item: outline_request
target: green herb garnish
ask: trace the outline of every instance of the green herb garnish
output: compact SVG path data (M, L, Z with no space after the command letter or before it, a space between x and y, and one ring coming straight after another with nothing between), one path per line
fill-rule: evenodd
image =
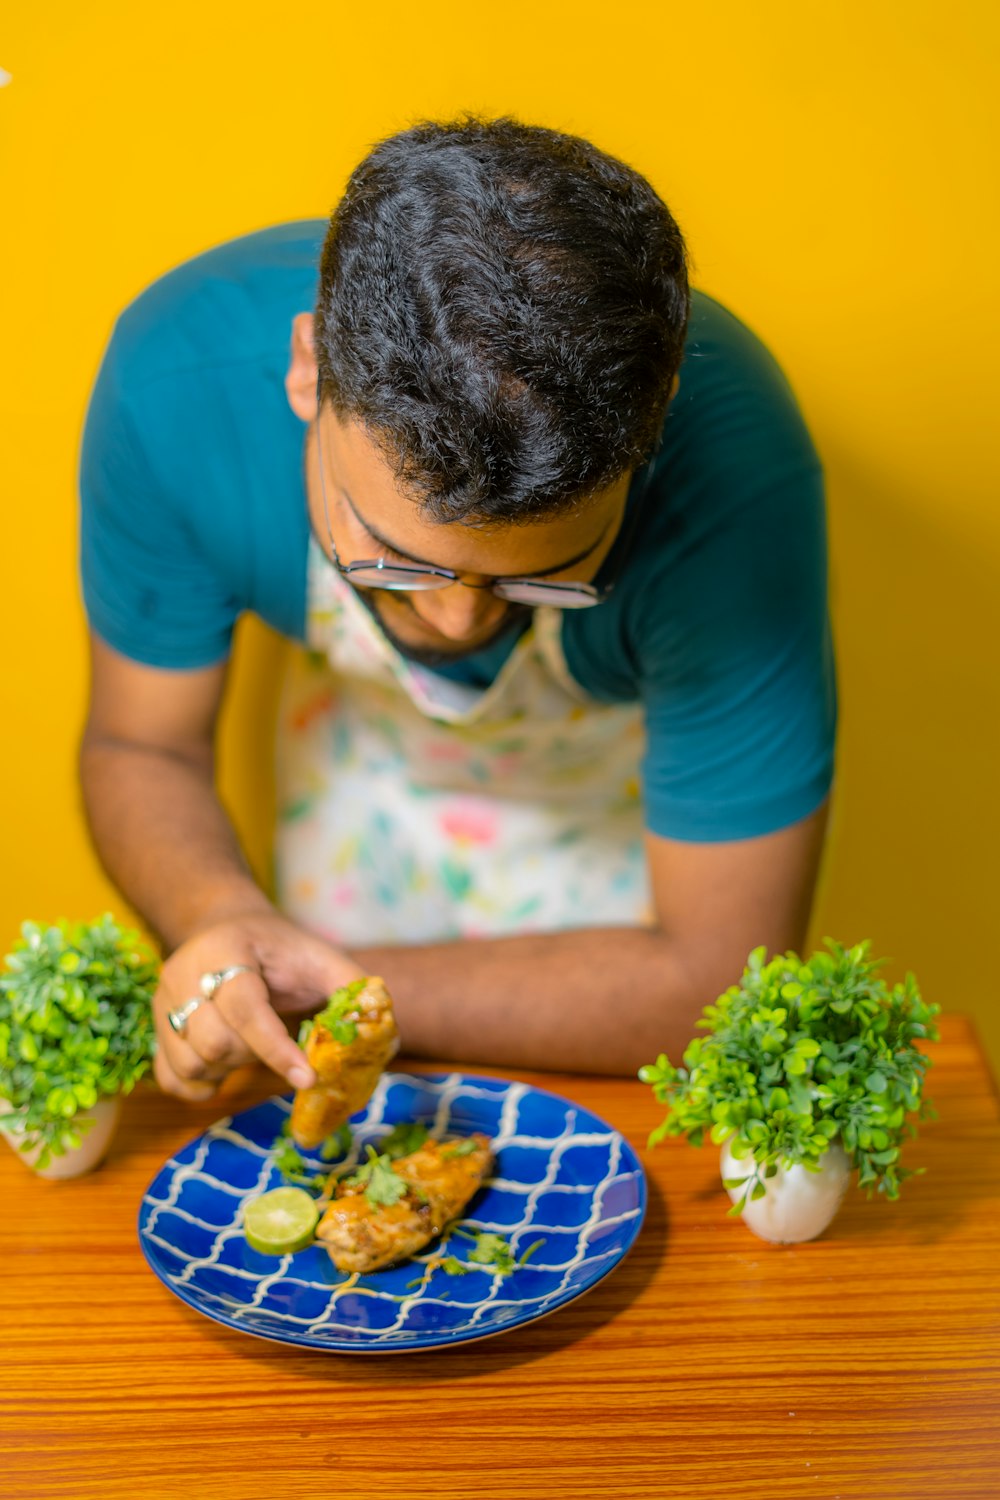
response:
M406 1290L427 1285L430 1280L434 1270L439 1268L444 1271L446 1275L453 1277L467 1274L470 1268L456 1257L451 1255L430 1260L423 1274L407 1283Z
M471 1264L488 1266L498 1274L507 1275L515 1269L516 1263L511 1247L504 1237L495 1233L484 1232L477 1235L475 1247L470 1251L468 1259Z
M333 1134L326 1139L320 1148L320 1154L323 1160L329 1162L340 1156L344 1156L349 1152L353 1138L351 1128L345 1123Z
M451 1255L441 1258L440 1267L448 1276L457 1276L467 1274L469 1267L454 1256Z
M545 1242L544 1238L535 1241L516 1260L509 1242L502 1236L492 1232L473 1233L456 1227L453 1233L476 1242L468 1258L470 1263L490 1269L496 1274L503 1276L511 1273L517 1268L524 1265L528 1260Z
M426 1285L430 1281L433 1271L438 1268L451 1277L466 1275L477 1269L492 1271L494 1275L506 1276L525 1264L532 1255L545 1243L544 1239L535 1240L516 1261L508 1241L503 1236L490 1232L472 1233L454 1225L451 1232L474 1242L475 1247L470 1253L468 1262L463 1262L453 1255L442 1256L431 1260L422 1276L408 1283L407 1288Z
M305 1188L314 1193L322 1192L327 1183L327 1174L322 1172L310 1172L309 1165L286 1135L282 1133L274 1140L272 1158L273 1164L286 1182Z
M447 1158L454 1158L466 1156L479 1149L479 1143L470 1137L455 1143L451 1144L442 1149L440 1156Z
M429 1133L426 1126L418 1122L400 1122L381 1140L377 1148L379 1154L391 1160L396 1160L421 1148L428 1138Z
M371 1146L366 1146L368 1159L355 1173L345 1180L347 1186L363 1188L365 1197L372 1206L391 1206L402 1199L411 1189L404 1179L397 1175L389 1159L377 1153Z
M273 1162L276 1168L285 1176L302 1175L306 1173L306 1162L294 1145L289 1142L286 1137L279 1137L275 1144Z
M357 1038L357 998L365 988L367 979L360 979L338 989L330 996L326 1007L313 1018L313 1025L322 1025L339 1044L348 1045Z

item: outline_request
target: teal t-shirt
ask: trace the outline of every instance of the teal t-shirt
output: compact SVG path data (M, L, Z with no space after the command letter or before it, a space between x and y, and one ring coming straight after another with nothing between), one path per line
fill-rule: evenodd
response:
M563 615L563 649L573 678L597 700L642 703L648 734L642 781L647 825L657 835L698 842L744 839L784 827L813 812L828 792L834 767L835 683L828 613L822 469L791 391L770 353L744 325L712 298L696 292L678 392L666 419L658 453L633 479L622 537L604 568L617 580L605 603ZM189 261L150 286L118 319L87 412L81 459L81 565L85 603L93 629L113 649L138 662L165 669L196 669L226 657L237 616L248 609L291 638L304 638L309 527L303 476L304 426L289 407L283 386L294 314L312 309L325 222L309 220L253 233ZM459 668L470 680L490 681L513 641L508 639Z

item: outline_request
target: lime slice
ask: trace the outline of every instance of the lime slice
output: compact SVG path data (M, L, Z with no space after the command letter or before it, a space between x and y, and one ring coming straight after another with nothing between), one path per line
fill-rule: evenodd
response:
M295 1187L280 1187L265 1193L247 1203L244 1215L244 1232L248 1244L259 1253L279 1256L300 1250L311 1242L319 1215L317 1203L305 1190Z

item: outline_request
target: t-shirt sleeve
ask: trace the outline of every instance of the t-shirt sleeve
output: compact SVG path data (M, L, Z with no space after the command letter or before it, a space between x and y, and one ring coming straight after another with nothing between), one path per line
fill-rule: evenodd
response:
M653 833L683 841L717 842L761 836L797 822L815 810L828 794L833 776L836 711L835 673L827 604L827 562L822 472L818 466L779 476L761 489L747 488L726 515L673 551L662 567L647 575L632 618L647 733L643 778L647 825Z
M226 658L239 606L200 547L184 511L198 497L173 495L157 476L156 445L183 439L159 430L155 390L130 381L114 335L94 387L85 422L80 459L80 567L84 602L92 628L109 646L130 659L154 667L192 671Z

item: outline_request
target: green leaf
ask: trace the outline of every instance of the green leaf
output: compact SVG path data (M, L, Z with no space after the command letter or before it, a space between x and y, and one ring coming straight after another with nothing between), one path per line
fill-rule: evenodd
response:
M440 1263L440 1267L448 1276L459 1276L468 1274L469 1267L455 1257L450 1255L442 1259Z
M366 1198L372 1206L391 1206L400 1201L411 1190L405 1180L397 1175L391 1163L387 1158L376 1153L372 1146L367 1146L368 1161L346 1180L347 1185L362 1187Z
M516 1265L511 1247L504 1237L492 1232L483 1232L476 1235L476 1243L468 1258L469 1262L489 1266L496 1274L506 1275L513 1271Z
M815 1038L809 1037L800 1037L795 1042L795 1051L801 1056L807 1058L813 1058L819 1055L821 1050L819 1042Z
M905 1175L895 1158L879 1160L884 1152L897 1152L914 1130L913 1117L925 1118L930 1104L921 1096L928 1060L917 1045L939 1008L925 1004L912 977L890 989L866 941L847 946L830 939L804 963L794 952L768 959L764 948L754 949L741 978L705 1009L697 1024L699 1035L684 1052L684 1067L674 1068L664 1053L640 1074L666 1112L650 1137L651 1146L674 1134L699 1145L707 1134L717 1143L729 1141L735 1156L751 1154L764 1174L779 1160L814 1169L838 1135L864 1180L891 1198Z
M345 1155L349 1152L353 1138L350 1126L346 1123L324 1141L320 1149L321 1158L328 1162Z
M442 1158L462 1157L472 1153L479 1149L479 1143L470 1137L444 1147L440 1153Z
M394 1160L411 1154L421 1148L427 1140L429 1133L426 1125L419 1122L403 1122L396 1124L390 1132L379 1142L378 1149L379 1154Z
M358 998L366 986L367 980L362 978L338 989L330 996L324 1009L313 1018L313 1025L321 1025L341 1045L350 1045L357 1037L357 1023L362 1013L358 1004Z
M277 1148L274 1153L274 1165L283 1176L300 1177L306 1173L306 1162L294 1145L287 1138L279 1137L276 1143Z

